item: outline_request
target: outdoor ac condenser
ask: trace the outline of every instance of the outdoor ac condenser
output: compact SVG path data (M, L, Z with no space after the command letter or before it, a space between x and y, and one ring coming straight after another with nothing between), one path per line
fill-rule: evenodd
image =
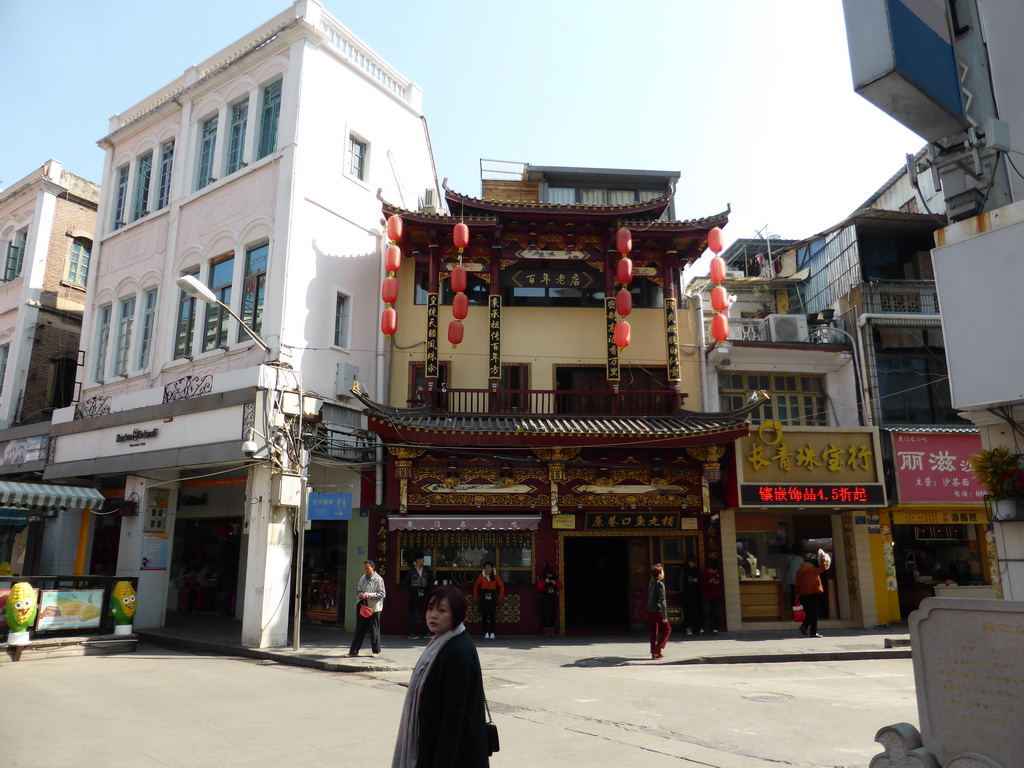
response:
M770 314L764 321L761 331L762 340L778 343L787 342L805 342L809 341L808 325L806 316L801 314Z

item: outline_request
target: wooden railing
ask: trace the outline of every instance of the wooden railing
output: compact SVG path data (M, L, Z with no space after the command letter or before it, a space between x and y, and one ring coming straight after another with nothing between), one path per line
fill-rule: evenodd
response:
M617 392L602 390L557 390L501 389L493 391L485 389L459 389L447 388L430 392L423 391L410 405L431 405L433 412L468 414L509 414L607 416L671 415L676 408L682 405L685 395L671 390L621 390Z

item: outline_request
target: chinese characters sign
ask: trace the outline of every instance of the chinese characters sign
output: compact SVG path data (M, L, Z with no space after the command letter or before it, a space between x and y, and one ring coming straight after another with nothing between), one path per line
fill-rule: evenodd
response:
M586 530L637 531L646 531L675 530L679 529L680 514L676 512L671 513L661 512L656 513L648 512L637 512L635 513L587 513L585 517L585 524Z
M978 481L970 467L970 456L981 451L981 435L970 433L932 433L892 432L894 462L900 503L982 503L986 490Z
M884 504L885 498L880 469L877 431L872 428L840 428L784 427L778 422L764 422L757 431L740 440L738 452L741 503L745 506L872 506Z
M429 293L427 299L427 328L426 351L426 378L438 378L438 340L439 318L439 293Z
M883 505L885 500L881 485L876 484L862 485L767 485L745 484L741 487L741 501L743 505L756 506L774 506L778 505L795 506L874 506Z
M607 361L607 379L610 381L618 381L620 378L619 349L615 342L615 338L614 334L616 321L616 303L614 297L608 297L604 299L606 319L606 345L608 350Z
M488 332L489 336L488 349L488 374L490 379L501 379L501 371L500 339L501 333L501 295L489 295L488 300Z
M679 347L677 311L677 299L667 297L664 301L664 307L666 326L668 377L669 382L679 382L681 377L680 370Z

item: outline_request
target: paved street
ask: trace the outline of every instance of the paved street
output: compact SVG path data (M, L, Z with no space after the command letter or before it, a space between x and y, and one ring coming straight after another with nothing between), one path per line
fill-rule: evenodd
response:
M567 649L488 647L480 643L488 695L502 738L502 751L491 760L493 766L714 766L718 768L865 766L880 749L871 739L880 726L900 721L917 722L911 660L902 658L761 664L631 664L605 655L589 655L567 665ZM144 643L135 654L44 659L0 666L0 684L9 702L0 729L5 768L204 766L388 766L409 670L386 666L375 671L340 673L284 665L277 662L178 653Z

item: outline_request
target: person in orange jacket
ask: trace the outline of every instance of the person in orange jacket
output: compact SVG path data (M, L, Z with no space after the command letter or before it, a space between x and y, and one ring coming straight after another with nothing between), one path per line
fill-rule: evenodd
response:
M499 601L504 597L505 588L500 576L496 573L493 563L486 562L481 573L473 584L473 596L481 616L485 639L494 639L496 630L496 613Z
M820 548L816 553L806 552L805 561L796 572L795 587L796 594L805 611L806 618L799 628L802 633L810 637L819 638L823 636L818 633L818 622L824 589L820 577L831 566L831 557Z

